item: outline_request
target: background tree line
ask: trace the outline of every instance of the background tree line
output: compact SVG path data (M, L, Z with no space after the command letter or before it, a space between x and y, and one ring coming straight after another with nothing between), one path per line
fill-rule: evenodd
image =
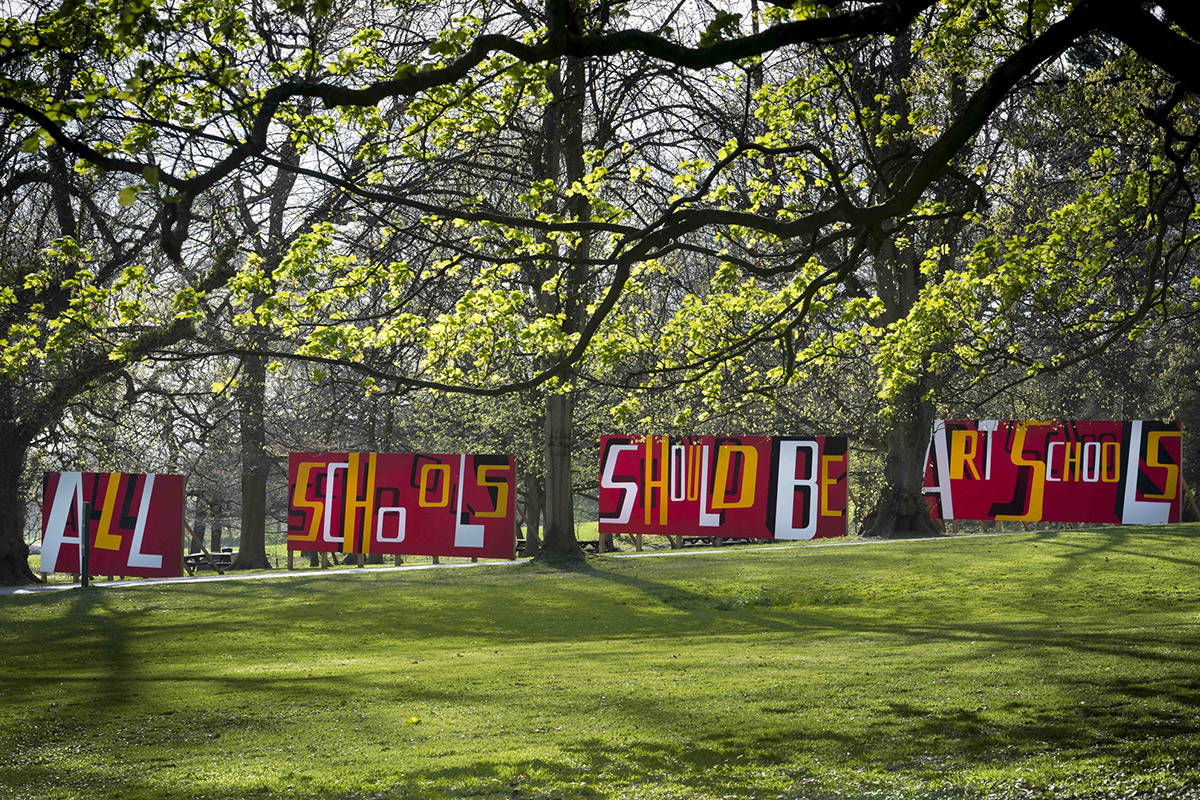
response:
M889 537L931 530L919 487L929 421L949 416L1192 417L1197 407L1196 100L1200 21L1189 3L917 1L755 3L714 13L701 4L522 2L355 3L70 2L14 11L0 37L1 176L5 179L0 407L0 581L33 580L25 564L27 511L43 468L185 470L197 515L238 534L240 567L265 566L265 525L280 523L282 492L268 490L289 449L489 449L517 452L523 469L522 504L548 556L575 553L575 495L594 484L594 446L600 431L848 433L861 451L866 532Z

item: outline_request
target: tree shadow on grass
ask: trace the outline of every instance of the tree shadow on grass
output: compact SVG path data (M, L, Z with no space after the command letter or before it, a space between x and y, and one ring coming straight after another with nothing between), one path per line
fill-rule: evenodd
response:
M1040 532L1028 537L1030 541L1063 549L1062 557L1066 560L1057 574L1061 575L1079 566L1083 561L1110 553L1163 562L1188 567L1200 567L1200 561L1162 553L1162 548L1148 548L1143 545L1148 542L1177 544L1181 542L1191 543L1200 538L1200 526L1181 526L1165 531L1159 528L1147 529L1135 526L1087 530L1083 536L1078 532Z
M387 798L458 796L600 798L624 788L677 786L679 795L746 797L777 796L778 771L757 775L763 766L779 767L810 781L812 793L836 790L836 781L823 771L822 758L848 769L856 765L934 776L988 766L1004 767L1044 753L1137 753L1137 741L1198 757L1200 682L1182 675L1200 673L1194 625L1156 626L1153 637L1137 630L1055 630L1044 621L1002 622L954 618L914 621L831 609L775 607L771 596L746 595L740 606L724 594L652 579L630 566L611 569L602 561L579 565L570 572L620 586L630 596L644 600L644 608L608 605L604 613L624 616L603 625L567 626L557 617L594 594L585 586L568 586L563 601L538 608L455 608L461 618L379 615L389 598L364 595L361 613L346 625L356 633L330 642L332 649L352 647L360 636L471 636L478 632L483 614L491 632L511 636L512 642L566 640L574 636L596 636L597 646L611 646L616 634L667 638L690 633L720 634L765 631L802 643L820 635L878 638L885 648L913 645L980 644L975 653L944 657L951 662L983 658L988 645L1022 648L1034 653L1130 657L1156 666L1142 677L1055 679L1063 696L1051 706L1012 702L1001 715L965 704L955 709L877 694L861 712L871 715L870 735L862 736L818 724L811 711L789 704L786 689L760 714L761 724L749 730L730 730L710 714L687 717L666 702L643 698L627 713L646 733L618 740L588 734L559 737L554 744L561 756L508 763L481 755L465 765L409 774L398 761L378 784L343 793L326 771L313 774L310 784L276 797L371 797L377 785ZM267 710L250 717L227 713L229 725L266 730L283 723L271 718L267 699L289 689L317 692L335 682L348 694L376 690L395 678L389 670L350 671L334 676L227 675L217 668L204 675L139 675L129 646L147 633L173 629L180 635L203 635L205 624L168 621L114 608L103 591L65 599L57 643L83 642L80 652L102 664L103 681L89 697L108 704L126 705L139 681L197 681L214 688L224 685L246 697L261 696ZM251 639L266 639L281 625L317 624L335 626L319 603L293 603L280 615L262 611L274 599L295 598L297 585L248 589L264 604L225 622ZM248 785L230 789L217 781L170 790L151 780L122 776L123 785L100 797L182 797L196 790L216 799L253 796L259 787ZM112 778L111 772L89 772L85 766L36 766L30 776L72 787ZM429 702L496 703L495 689L458 687L424 691L418 698ZM167 733L203 728L218 717L218 708L209 716L193 713L188 725L165 725ZM300 636L263 656L265 660L304 652L305 638ZM6 682L14 687L50 679L35 669ZM217 608L227 593L212 585L197 596ZM1097 690L1117 699L1104 705L1079 705ZM641 612L665 606L675 612L666 623ZM96 680L92 675L62 675L54 680ZM91 725L116 712L100 708ZM359 769L337 764L339 774Z
M649 599L706 619L736 620L751 628L799 634L820 632L881 635L912 643L947 642L993 642L997 644L1071 650L1085 654L1133 657L1156 662L1200 665L1200 652L1195 649L1199 637L1191 625L1180 625L1179 636L1150 638L1140 633L1115 633L1107 631L1051 631L1042 619L1024 623L980 622L947 620L938 622L907 622L831 613L811 608L771 610L768 596L761 606L752 600L741 607L732 607L728 597L710 595L674 584L658 582L635 573L590 569L593 577L637 590Z
M663 730L652 738L577 737L561 743L555 756L521 759L485 755L458 765L413 771L399 754L358 767L340 763L299 766L299 773L269 775L264 783L238 782L236 769L226 778L198 778L169 786L131 770L119 772L77 766L32 768L25 773L33 787L78 789L98 798L172 798L202 794L211 800L257 797L343 800L442 798L555 798L579 800L646 795L687 798L852 798L945 797L984 798L1008 794L963 787L980 770L994 774L1037 758L1075 759L1096 756L1137 757L1141 751L1129 741L1140 735L1153 735L1155 749L1185 763L1200 755L1196 724L1113 730L1079 728L1071 719L1053 715L1023 725L998 725L972 710L930 714L921 708L897 706L865 737L798 723L766 733ZM1127 776L1143 786L1140 795L1119 787L1108 793L1101 787L1087 796L1097 798L1158 797L1149 787L1165 776L1152 772L1140 776L1134 768ZM1054 787L1029 782L1016 770L1009 780L1014 797L1055 797ZM869 773L874 792L857 792L854 774ZM230 752L230 764L246 760ZM281 780L292 784L285 790L278 787Z
M92 590L80 590L73 593L60 627L50 633L43 641L64 643L77 654L78 658L99 674L93 675L94 690L85 701L101 714L109 706L123 704L128 698L129 681L134 671L129 641L134 613L115 609L103 593ZM62 675L42 674L39 679L52 682L66 678Z
M611 796L619 791L660 790L682 797L758 798L779 796L780 774L807 775L810 790L838 798L839 779L822 766L828 763L842 772L865 767L934 782L978 768L1005 768L1035 756L1060 753L1068 760L1082 755L1129 754L1131 741L1153 740L1157 749L1200 756L1198 719L1177 713L1157 716L1135 713L1128 703L1079 707L1071 696L1053 708L1015 705L1003 710L1017 713L1020 722L1003 722L979 708L938 708L916 702L892 701L862 709L872 717L868 734L840 730L802 706L762 708L763 725L733 730L702 708L687 718L671 702L642 697L630 714L644 732L637 736L560 735L554 745L561 756L512 761L480 754L464 766L428 769L415 773L405 766L402 747L365 769L336 761L306 766L308 778L287 792L250 783L229 788L228 782L211 776L168 787L131 765L129 769L82 765L42 765L27 773L32 785L83 790L98 785L97 797L184 797L199 793L215 800L260 796L307 798L390 798L460 797L495 798L549 797L589 799ZM177 720L159 734L173 737L181 758L192 758L208 776L219 763L211 750L191 751L219 716L215 713L202 719ZM227 713L226 729L247 732L318 720L276 720L266 712L250 717ZM459 688L439 695L439 701L478 704L498 701L493 690ZM1152 688L1136 681L1116 682L1116 688L1132 698L1145 697ZM1195 705L1197 686L1180 687L1180 701ZM376 779L344 790L347 776L369 775ZM248 761L241 752L226 753L230 766ZM259 687L264 694L279 689L264 680ZM345 690L351 694L362 688L352 682ZM97 728L93 735L112 733L111 729ZM1082 696L1087 686L1074 686Z
M908 621L900 615L879 616L818 607L777 607L770 592L741 594L713 593L650 578L633 568L599 568L587 561L571 571L588 578L621 586L626 597L641 597L645 602L588 607L599 594L585 581L556 587L556 595L533 607L483 600L442 608L451 597L441 594L430 599L434 612L391 608L386 593L364 593L361 612L342 631L320 603L295 603L298 587L260 587L254 592L258 601L232 617L218 613L219 624L170 620L169 612L122 612L109 607L103 592L81 594L48 635L60 647L79 641L81 653L113 663L109 672L116 683L132 678L128 668L128 638L148 636L190 658L210 647L214 655L254 641L267 659L295 659L319 654L323 648L351 653L395 649L396 641L413 642L415 647L453 647L484 633L510 643L565 641L611 647L622 638L673 637L692 635L739 635L761 630L808 641L825 636L872 635L898 646L934 643L989 644L1100 656L1131 657L1155 663L1200 665L1196 633L1188 626L1158 627L1156 635L1092 627L1060 630L1039 619L1024 621L976 621L958 618ZM31 655L45 644L46 638L27 629L21 645L6 646L10 657ZM208 588L199 595L217 608L223 592ZM665 606L678 613L665 620L655 609Z

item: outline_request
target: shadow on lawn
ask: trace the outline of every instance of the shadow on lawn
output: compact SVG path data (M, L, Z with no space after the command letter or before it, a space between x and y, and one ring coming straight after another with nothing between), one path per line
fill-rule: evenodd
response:
M1164 554L1161 548L1147 549L1144 545L1148 542L1177 544L1182 540L1194 540L1200 538L1200 529L1180 528L1166 532L1160 529L1146 529L1138 527L1124 527L1090 531L1088 536L1068 536L1061 532L1040 532L1030 537L1030 541L1062 548L1061 556L1065 562L1054 572L1054 577L1060 577L1080 567L1083 562L1109 553L1195 568L1200 566L1200 561Z
M116 610L104 593L93 590L82 590L74 592L60 626L41 641L45 643L65 644L68 653L73 653L78 663L84 663L96 673L91 677L95 689L85 701L96 713L103 713L106 708L123 704L128 698L134 670L129 650L129 639L135 613ZM36 677L47 680L66 677L44 674Z
M1042 620L1026 623L971 623L946 620L935 623L880 621L867 617L834 614L811 608L799 610L755 607L753 594L744 608L731 607L728 597L714 596L649 579L637 574L591 569L590 574L596 578L635 589L651 599L681 611L703 615L707 618L733 619L759 629L801 634L816 631L883 635L916 644L935 642L992 642L997 644L1071 650L1085 654L1134 657L1149 661L1200 665L1200 652L1196 648L1199 638L1192 627L1183 625L1179 636L1149 638L1140 634L1051 630Z
M875 624L871 621L900 616L885 604L905 601L903 593L873 599L861 591L866 584L852 582L856 573L841 566L819 577L811 598L805 599L796 579L781 581L785 588L739 587L724 574L726 585L707 592L684 585L647 578L634 562L601 561L600 569L586 561L564 572L524 566L506 568L504 578L523 573L529 580L514 588L512 581L502 581L503 603L485 590L491 578L477 577L471 584L484 590L461 594L462 575L425 573L404 579L420 589L401 598L389 588L394 576L342 581L299 577L281 583L199 584L185 589L189 600L214 610L211 620L197 620L195 612L176 620L164 614L142 614L136 625L145 634L169 628L179 640L235 641L243 636L264 637L279 654L310 650L314 640L293 633L331 634L327 601L352 611L354 648L367 650L405 637L421 643L475 638L482 634L503 636L507 642L579 641L662 635L664 624L661 605L680 612L668 622L673 635L757 629L785 632L870 632L921 637L943 634L949 637L981 635L1031 644L1028 626L1017 624L974 626L954 624L917 609L910 624ZM1024 593L1025 610L1052 617L1061 615L1058 569L1068 570L1110 552L1141 557L1134 533L1116 530L1065 540L1056 533L1034 534L1032 541L1064 550L1061 568L1044 562L1011 587L1014 600L1026 589L1037 592L1037 600ZM1036 643L1112 652L1125 645L1112 636L1105 646L1092 637L1054 635ZM621 595L596 591L592 578L628 589ZM886 569L891 552L872 553L872 568ZM1199 564L1179 557L1150 555L1183 566ZM1006 600L995 582L983 588ZM1129 643L1135 651L1145 649L1140 638ZM707 574L701 567L694 576L703 582ZM228 604L231 595L250 602ZM1092 600L1085 594L1071 600ZM1186 538L1200 538L1200 530ZM856 553L856 561L869 556Z
M129 670L128 639L147 637L185 661L253 645L265 660L292 660L329 653L388 654L401 642L411 642L414 650L459 648L483 635L513 643L559 641L578 643L594 641L613 649L621 639L774 632L803 645L818 636L871 635L893 645L965 644L1031 648L1048 654L1070 652L1091 656L1117 656L1164 664L1200 665L1196 631L1185 624L1169 631L1159 624L1152 638L1139 631L1048 625L1058 609L1053 583L1044 569L1028 576L1031 584L1045 585L1049 594L1029 606L1030 621L974 621L928 613L902 614L869 607L825 607L817 603L798 607L764 588L722 589L710 592L649 578L632 563L581 562L569 574L589 579L534 582L523 598L500 603L483 591L456 602L457 581L427 583L427 591L400 604L381 584L349 582L333 587L326 579L296 579L285 584L241 586L239 595L252 594L254 602L238 604L236 611L217 611L229 588L208 583L188 588L188 600L214 609L215 623L197 619L195 614L173 621L171 611L140 607L136 614L111 608L105 591L72 592L58 624L21 622L16 636L0 649L11 657L35 657L48 643L76 643L71 652L108 663L114 692L124 682L138 679ZM356 612L350 625L334 624L321 600L334 592L352 596ZM1126 544L1127 536L1118 531L1070 558L1084 558ZM189 678L275 687L283 680L198 674ZM618 585L623 592L597 592L593 580ZM8 682L37 681L43 676L19 672ZM1053 544L1057 534L1040 534L1036 540ZM663 606L679 612L664 620ZM296 601L312 590L314 602ZM189 679L186 674L160 679ZM285 679L303 685L303 677Z
M621 637L772 632L781 647L801 647L819 636L873 638L884 648L923 646L910 681L919 686L944 661L960 664L1012 648L1044 661L1061 697L1050 706L1013 699L992 709L970 706L948 709L879 691L862 699L871 723L866 737L818 723L815 716L783 689L760 710L754 729L731 730L711 715L644 698L629 712L640 733L621 741L564 735L555 740L561 756L500 765L483 757L464 766L407 775L400 750L379 757L386 773L378 784L351 795L324 784L330 771L355 772L359 767L327 765L286 797L369 797L382 788L387 799L454 796L521 798L552 790L557 798L600 798L622 788L680 787L678 792L744 798L779 795L779 773L755 768L783 764L798 780L809 774L823 792L821 759L935 781L967 769L1006 765L1069 748L1075 756L1114 753L1136 762L1139 753L1177 752L1193 763L1200 761L1200 636L1192 624L1156 625L1153 637L1138 629L1057 629L1037 614L1053 614L1054 598L1033 609L1028 622L873 614L873 608L790 607L751 590L735 596L648 578L636 565L587 562L570 573L621 587L622 602L589 606L599 595L588 580L538 585L528 597L548 589L541 604L497 603L491 598L452 605L453 581L427 581L431 595L415 608L396 608L383 586L341 585L315 578L241 588L258 600L253 609L224 620L227 632L201 622L171 622L171 610L120 611L103 590L62 597L63 611L44 636L29 630L20 637L75 647L82 669L61 656L53 666L60 674L30 670L0 681L0 688L31 689L37 682L96 681L87 698L97 704L91 726L136 698L140 681L191 681L266 698L287 691L316 691L335 684L348 694L373 691L395 680L392 670L343 670L336 675L228 674L216 667L199 674L140 675L130 647L142 637L172 631L171 647L225 649L257 642L261 662L321 654L321 646L342 653L391 645L396 639L450 643L486 632L514 643L594 639L607 648L619 647ZM1113 531L1092 542L1048 533L1030 538L1066 549L1064 559L1087 560L1111 552L1138 555L1136 532ZM1070 656L1132 658L1153 666L1136 677L1071 677ZM357 615L345 624L329 620L320 602L295 602L307 591L361 593ZM495 703L494 690L447 687L413 696L441 702ZM52 766L29 773L49 785L85 787L98 777L79 766L63 775ZM222 800L254 795L251 785L231 789L198 779L186 788ZM189 588L188 597L218 610L229 588L213 584ZM160 786L132 779L112 796L172 796ZM270 715L242 717L226 714L229 726L273 728L280 722ZM189 729L207 730L222 714L193 711ZM1057 566L1042 566L1028 581L1050 581ZM938 645L978 645L944 655ZM1090 705L1085 700L1099 692L1108 696L1105 705ZM1172 556L1150 556L1184 566L1197 563ZM677 612L664 622L662 606ZM178 723L162 729L181 736Z
M262 783L239 782L237 769L225 774L209 770L169 786L133 771L110 765L87 768L77 764L20 766L20 775L30 799L49 789L76 789L93 797L135 798L181 797L200 794L212 800L252 797L361 800L376 799L458 798L596 800L617 795L740 798L844 798L860 796L853 783L864 768L875 788L895 781L896 791L861 796L897 798L979 798L1009 795L961 788L963 779L973 770L1004 769L1032 758L1116 756L1133 765L1144 755L1166 756L1174 764L1200 764L1200 721L1174 718L1131 720L1105 709L1041 711L1018 723L1002 724L976 709L937 712L897 701L878 711L866 736L815 726L801 709L758 730L727 730L709 720L689 728L657 726L659 713L671 718L673 709L644 707L647 733L633 738L563 737L555 755L511 762L500 755L482 756L460 765L411 773L402 747L393 747L366 764L329 761L315 765L287 764L287 775L265 775ZM1055 797L1055 790L1017 781L1014 797ZM1141 777L1143 793L1096 791L1089 798L1157 797ZM231 751L228 761L253 766L254 757ZM203 767L209 757L201 756L196 766ZM1160 768L1153 779L1165 780Z
M1067 713L1040 717L1027 724L998 725L973 710L933 714L897 703L865 737L832 730L815 731L801 720L763 734L749 731L659 731L644 738L614 740L592 736L565 741L554 756L512 761L493 755L455 766L411 772L401 752L392 751L365 766L325 762L312 771L288 772L289 789L278 789L279 775L270 775L262 785L208 776L164 789L164 785L133 775L75 768L32 770L31 784L52 787L106 786L110 794L94 793L101 797L177 797L195 793L214 800L254 797L362 800L375 799L461 798L594 800L616 796L713 797L744 800L760 798L942 797L981 798L1008 795L962 788L964 781L973 771L1006 769L1039 756L1050 760L1113 756L1130 760L1131 767L1144 755L1165 756L1169 763L1188 765L1200 760L1197 724L1173 720L1115 728L1085 726ZM1090 798L1159 797L1146 787L1174 777L1159 770L1150 776L1128 775L1142 786L1142 793L1096 791ZM1022 798L1064 796L1062 791L1012 776L1016 795ZM875 788L894 783L895 791L860 796L856 780L864 771ZM1153 745L1139 745L1138 738L1152 739ZM361 785L347 776L361 775Z

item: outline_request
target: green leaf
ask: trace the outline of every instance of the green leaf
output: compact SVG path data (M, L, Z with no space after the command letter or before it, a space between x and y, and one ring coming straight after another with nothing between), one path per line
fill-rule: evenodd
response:
M136 200L137 196L142 189L142 186L129 186L120 190L118 194L118 202L120 206L125 207L133 205Z
M742 14L719 10L700 37L699 46L708 46L725 39L728 32L735 31L742 18Z

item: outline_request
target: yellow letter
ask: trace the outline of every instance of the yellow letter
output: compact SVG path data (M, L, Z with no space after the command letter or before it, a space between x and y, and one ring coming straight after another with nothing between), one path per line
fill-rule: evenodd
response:
M699 445L692 443L687 448L687 491L686 496L687 500L692 501L699 499L700 493L701 449Z
M724 445L719 446L711 509L752 508L755 500L758 452L754 447L746 445ZM740 496L735 501L726 502L725 495L728 490L728 475L731 459L731 453L740 452L744 457L744 466L742 476L742 486Z
M655 490L659 492L658 525L667 525L667 517L669 469L670 464L668 446L668 436L659 437L647 436L645 442L643 499L645 524L651 524L651 516L652 500ZM653 479L653 450L655 442L660 438L659 479Z
M297 468L297 474L292 501L292 506L311 510L309 529L308 533L303 535L289 534L288 541L316 541L319 533L324 505L323 501L306 499L306 490L310 473L314 467L325 466L320 462L301 462Z
M822 516L841 517L845 513L841 510L829 510L828 493L829 486L836 482L829 479L829 464L833 462L842 462L846 459L844 455L838 455L836 456L823 456L821 460L821 471L820 480L821 486L820 507ZM975 471L973 465L971 470ZM978 475L976 472L976 477L978 480Z
M1147 442L1146 465L1151 468L1161 468L1167 470L1167 476L1164 486L1164 491L1159 494L1146 494L1144 499L1174 500L1178 490L1178 481L1179 469L1178 465L1169 463L1161 463L1158 459L1160 451L1160 440L1167 437L1178 437L1182 435L1178 432L1153 431L1148 433Z
M371 525L373 518L373 507L375 488L375 469L377 453L368 453L365 494L363 499L358 499L359 468L361 457L360 453L349 453L349 464L343 506L343 534L342 551L347 553L355 552L354 543L358 509L363 509L362 542L361 553L368 553L372 536Z
M952 430L951 435L949 466L950 478L958 480L964 478L964 467L968 468L976 481L982 479L974 463L978 444L978 431L968 430Z
M95 548L111 550L119 550L121 545L121 536L111 533L111 524L115 509L121 473L109 473L102 505L102 514L99 527L95 537L94 544Z
M1120 477L1121 463L1121 447L1119 442L1113 441L1104 441L1102 445L1102 455L1101 482L1117 483ZM1111 469L1111 477L1108 476Z
M1022 515L996 515L995 520L1041 521L1042 515L1046 464L1039 459L1027 459L1023 453L1027 426L1039 424L1035 422L1027 423L1018 423L1013 446L1010 456L1013 465L1029 467L1033 475L1029 490L1029 502L1028 511ZM1076 448L1076 470L1078 470L1078 452ZM1069 442L1066 450L1071 449Z
M433 508L448 506L450 497L449 488L451 476L451 467L446 464L424 464L420 471L418 505L422 507L429 507ZM425 501L429 486L429 474L436 471L441 474L441 497L437 502L431 503Z
M488 473L494 471L505 471L509 469L507 465L477 465L476 479L479 486L496 488L497 492L494 510L476 512L475 517L500 518L506 516L509 490L508 482L503 479L487 480Z
M1062 473L1062 480L1079 482L1081 477L1082 449L1082 443L1078 442L1066 442L1064 449L1064 461ZM1070 470L1071 476L1067 475Z

